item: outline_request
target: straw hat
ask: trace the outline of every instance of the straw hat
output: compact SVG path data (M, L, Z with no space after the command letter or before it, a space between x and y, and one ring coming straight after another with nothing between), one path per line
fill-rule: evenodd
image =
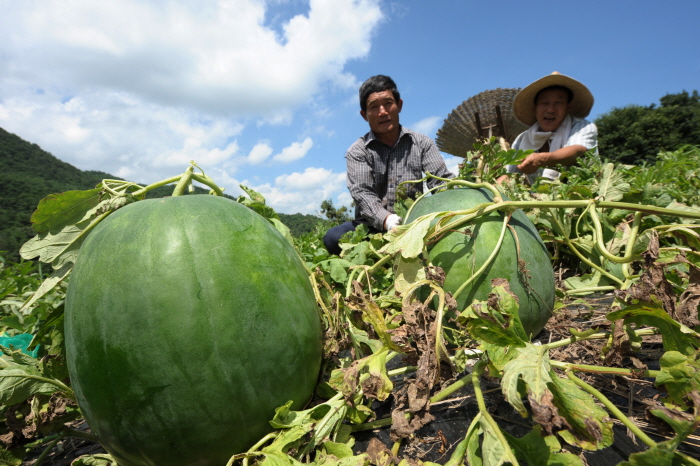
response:
M561 74L555 71L551 74L537 80L521 90L515 97L513 103L513 111L517 119L523 123L529 125L536 123L535 108L535 98L540 91L551 86L562 86L571 90L573 94L573 98L570 104L569 110L569 114L575 117L583 118L589 115L594 102L594 98L588 88L580 82L570 77Z

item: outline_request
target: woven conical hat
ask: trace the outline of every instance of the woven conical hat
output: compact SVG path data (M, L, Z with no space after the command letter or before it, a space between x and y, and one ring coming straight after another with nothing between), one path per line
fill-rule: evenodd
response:
M497 124L496 106L500 106L500 111L509 144L527 127L516 119L512 111L513 100L520 90L516 88L498 88L493 90L487 90L467 99L450 113L437 133L436 143L440 151L464 158L468 151L472 151L474 143L482 139L481 133L477 127L474 114L478 113L482 128Z

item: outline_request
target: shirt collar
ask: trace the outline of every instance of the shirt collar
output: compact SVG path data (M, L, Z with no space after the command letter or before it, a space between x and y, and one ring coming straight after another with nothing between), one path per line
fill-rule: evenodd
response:
M372 130L370 128L370 130L365 137L365 141L364 142L366 147L373 141L381 142L376 138L376 137ZM396 144L410 131L401 125L400 126L400 132L399 137L397 140Z

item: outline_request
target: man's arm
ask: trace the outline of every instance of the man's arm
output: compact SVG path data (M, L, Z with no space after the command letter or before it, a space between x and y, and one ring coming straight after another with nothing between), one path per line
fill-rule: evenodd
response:
M367 159L366 151L354 144L348 151L346 155L347 167L347 185L351 195L355 202L357 211L361 213L364 218L369 221L371 226L380 231L385 230L385 220L391 213L382 206L381 200L376 192L374 181L374 173L373 168Z
M538 168L548 167L552 167L558 164L566 166L570 166L574 164L577 157L585 153L587 149L582 145L577 144L565 147L552 152L531 153L522 163L518 165L518 169L525 174L530 174L536 172Z
M456 176L446 168L445 162L434 142L426 136L426 141L423 147L423 171L442 178L453 178ZM444 183L443 181L430 178L427 182L428 187L431 189Z

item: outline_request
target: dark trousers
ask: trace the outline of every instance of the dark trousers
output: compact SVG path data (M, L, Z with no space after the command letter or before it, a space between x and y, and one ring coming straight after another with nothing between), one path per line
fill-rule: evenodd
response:
M325 247L330 254L340 255L341 251L339 244L340 239L344 234L355 230L355 229L362 223L354 220L345 222L328 230L324 236L323 241ZM370 233L379 233L376 229L369 227Z

